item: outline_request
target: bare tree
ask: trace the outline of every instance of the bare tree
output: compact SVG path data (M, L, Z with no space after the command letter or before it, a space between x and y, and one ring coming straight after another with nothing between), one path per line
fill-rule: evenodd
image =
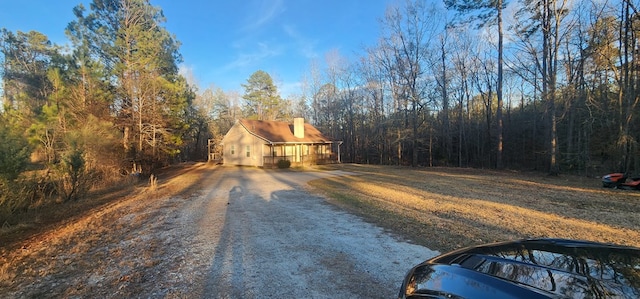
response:
M409 133L409 140L411 152L411 166L417 166L419 149L419 134L418 130L421 126L420 115L425 107L425 73L428 69L427 65L429 52L426 48L441 30L441 24L438 19L435 6L428 6L422 1L406 1L403 7L391 7L387 10L383 23L383 28L385 36L381 41L381 46L384 50L385 55L391 55L383 59L387 64L388 74L396 101L400 103L399 107L404 115L404 122Z
M452 36L452 46L457 50L453 52L452 62L455 72L459 75L452 78L454 98L457 98L457 118L458 132L457 161L460 168L468 165L464 153L468 151L466 140L467 129L465 124L470 117L468 110L470 101L472 96L471 89L473 84L471 80L474 69L473 57L476 56L474 46L473 40L467 32L458 28L449 36Z
M543 100L546 104L546 110L549 128L548 139L548 168L549 174L559 174L559 164L558 160L559 150L557 127L557 109L556 105L559 57L561 46L561 41L566 37L567 27L563 28L563 22L568 13L569 0L545 0L539 1L523 0L523 7L518 13L522 26L519 31L523 39L529 40L540 33L541 53L529 41L531 52L534 56L535 66L540 75L542 85L540 89Z
M501 0L485 0L481 1L457 0L445 0L445 4L450 8L454 8L462 14L467 15L472 12L479 12L471 18L469 18L463 23L469 23L475 21L479 21L479 26L492 25L496 25L498 33L497 86L497 99L496 116L498 141L496 147L496 167L500 169L504 167L503 162L503 121L502 117L503 103L503 69L504 63L503 56L504 52L503 43L504 36L503 23L503 11L507 4L507 1Z
M638 154L638 142L631 133L632 124L635 118L636 111L640 100L637 81L640 76L640 62L638 62L638 35L640 31L637 20L639 15L636 5L630 0L623 0L621 7L619 21L619 33L620 37L619 44L619 64L621 67L618 83L619 87L618 99L620 115L619 135L617 143L622 155L621 170L626 171L630 170L634 154Z

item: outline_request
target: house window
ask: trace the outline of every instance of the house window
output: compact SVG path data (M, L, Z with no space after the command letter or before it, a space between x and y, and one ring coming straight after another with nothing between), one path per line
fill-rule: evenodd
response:
M230 154L233 155L235 154L235 146L233 145L231 145Z
M246 157L251 157L250 146L246 146Z

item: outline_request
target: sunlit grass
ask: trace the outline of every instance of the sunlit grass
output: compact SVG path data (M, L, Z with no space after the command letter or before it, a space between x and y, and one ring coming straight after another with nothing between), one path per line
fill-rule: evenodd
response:
M364 214L377 214L374 210L392 213L391 219L370 219L391 227L410 226L408 236L423 244L446 250L482 242L537 237L570 238L622 244L640 247L640 223L635 215L640 211L636 204L639 195L634 191L627 192L598 188L599 181L579 178L552 178L543 176L504 172L439 168L433 170L377 166L347 166L342 169L365 174L356 176L336 178L312 182L313 186L342 202L343 206ZM401 218L402 225L393 222Z

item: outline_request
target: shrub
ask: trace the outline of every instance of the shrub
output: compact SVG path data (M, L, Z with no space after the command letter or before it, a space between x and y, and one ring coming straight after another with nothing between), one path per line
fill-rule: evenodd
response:
M12 181L18 178L21 172L25 170L28 162L30 152L29 151L27 141L23 138L10 132L8 128L4 126L0 126L0 176L8 181Z
M20 175L27 167L29 156L29 152L27 140L18 134L13 133L5 120L0 118L0 228L8 223L9 219L17 212L27 209L31 202L25 191L29 190L20 183L18 179Z
M277 164L277 167L281 169L288 168L291 166L291 162L288 160L279 160Z
M83 196L89 189L91 181L89 171L86 170L85 164L85 160L83 156L83 151L77 148L72 148L62 157L62 161L55 166L56 179L56 188L63 201L75 200Z
M33 183L36 181L30 180L24 180L22 179L13 181L9 181L3 178L0 178L0 227L2 227L16 223L21 214L25 213L33 203L35 192L34 194Z

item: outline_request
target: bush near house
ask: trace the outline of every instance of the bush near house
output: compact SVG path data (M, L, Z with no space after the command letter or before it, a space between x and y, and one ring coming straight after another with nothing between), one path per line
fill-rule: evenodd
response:
M291 164L292 163L288 160L279 160L277 164L277 167L281 169L290 168Z

